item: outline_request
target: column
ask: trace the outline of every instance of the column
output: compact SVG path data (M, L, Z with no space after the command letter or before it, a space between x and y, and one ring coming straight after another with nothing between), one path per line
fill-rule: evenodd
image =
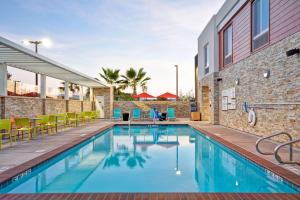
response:
M8 75L7 69L7 65L3 63L0 63L0 96L7 96L7 73Z
M78 100L83 101L83 86L80 86L80 92L79 90L80 95L80 99Z
M67 81L65 81L64 86L65 87L64 92L65 92L64 97L65 100L69 100L69 82Z
M41 73L40 79L41 77L40 84L40 98L41 98L45 99L46 97L46 75L42 74Z
M110 114L112 119L113 117L113 109L114 95L114 87L112 86L110 86Z
M94 93L93 88L89 88L90 90L90 101L94 101Z

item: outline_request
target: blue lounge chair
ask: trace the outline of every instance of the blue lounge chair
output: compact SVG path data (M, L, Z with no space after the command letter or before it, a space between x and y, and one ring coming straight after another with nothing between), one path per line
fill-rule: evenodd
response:
M175 110L174 108L167 108L167 114L168 120L175 120L176 119Z
M149 112L149 116L152 121L155 116L155 111L152 107Z
M121 120L121 109L119 108L115 108L113 113L113 117L116 121L117 119Z
M132 118L134 120L140 120L141 118L141 109L139 108L135 108L133 109Z

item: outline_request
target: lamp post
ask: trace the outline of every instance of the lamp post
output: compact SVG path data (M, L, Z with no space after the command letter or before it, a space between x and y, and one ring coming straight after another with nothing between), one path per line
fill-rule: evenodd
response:
M178 100L178 65L174 65L176 69L176 100Z
M23 40L22 42L26 45L33 44L35 48L35 53L38 53L38 46L42 44L47 47L51 46L52 44L51 40L44 38L46 39L38 40ZM35 84L37 87L38 83L38 75L36 72L35 77Z

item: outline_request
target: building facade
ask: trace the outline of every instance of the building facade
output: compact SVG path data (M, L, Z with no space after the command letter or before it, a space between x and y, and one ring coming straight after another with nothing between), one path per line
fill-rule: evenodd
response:
M203 121L207 120L214 124L219 124L258 135L268 135L280 131L287 131L297 137L300 137L300 57L298 52L300 47L300 0L231 0L225 2L216 15L214 15L198 39L198 56L199 70L198 97ZM249 123L248 112L249 108L255 112L255 123ZM210 54L206 55L206 47L207 43Z

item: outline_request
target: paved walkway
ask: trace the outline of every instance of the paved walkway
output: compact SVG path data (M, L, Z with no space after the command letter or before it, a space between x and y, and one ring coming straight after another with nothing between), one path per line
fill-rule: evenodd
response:
M14 144L13 148L9 148L7 143L5 144L3 149L0 153L0 174L13 167L20 165L25 162L33 159L48 152L82 137L82 134L92 133L105 126L116 123L121 124L128 124L128 122L116 122L104 120L96 120L96 121L87 125L76 128L69 128L53 135L47 135L43 138L40 137L29 142L25 140ZM182 124L190 124L223 138L224 139L241 147L246 150L258 155L263 158L277 165L279 165L274 156L266 156L258 154L255 149L255 143L258 137L250 134L216 125L210 125L204 122L191 122L185 119L181 119L173 122L157 122L157 124ZM298 175L300 175L300 167L293 165L280 165ZM268 141L264 143L264 150L269 151L273 150L277 144L273 142ZM294 158L300 162L300 153L299 149L295 149L294 154ZM285 159L288 155L288 149L283 149L281 154ZM153 123L151 122L137 122L130 122L133 124L138 124Z

